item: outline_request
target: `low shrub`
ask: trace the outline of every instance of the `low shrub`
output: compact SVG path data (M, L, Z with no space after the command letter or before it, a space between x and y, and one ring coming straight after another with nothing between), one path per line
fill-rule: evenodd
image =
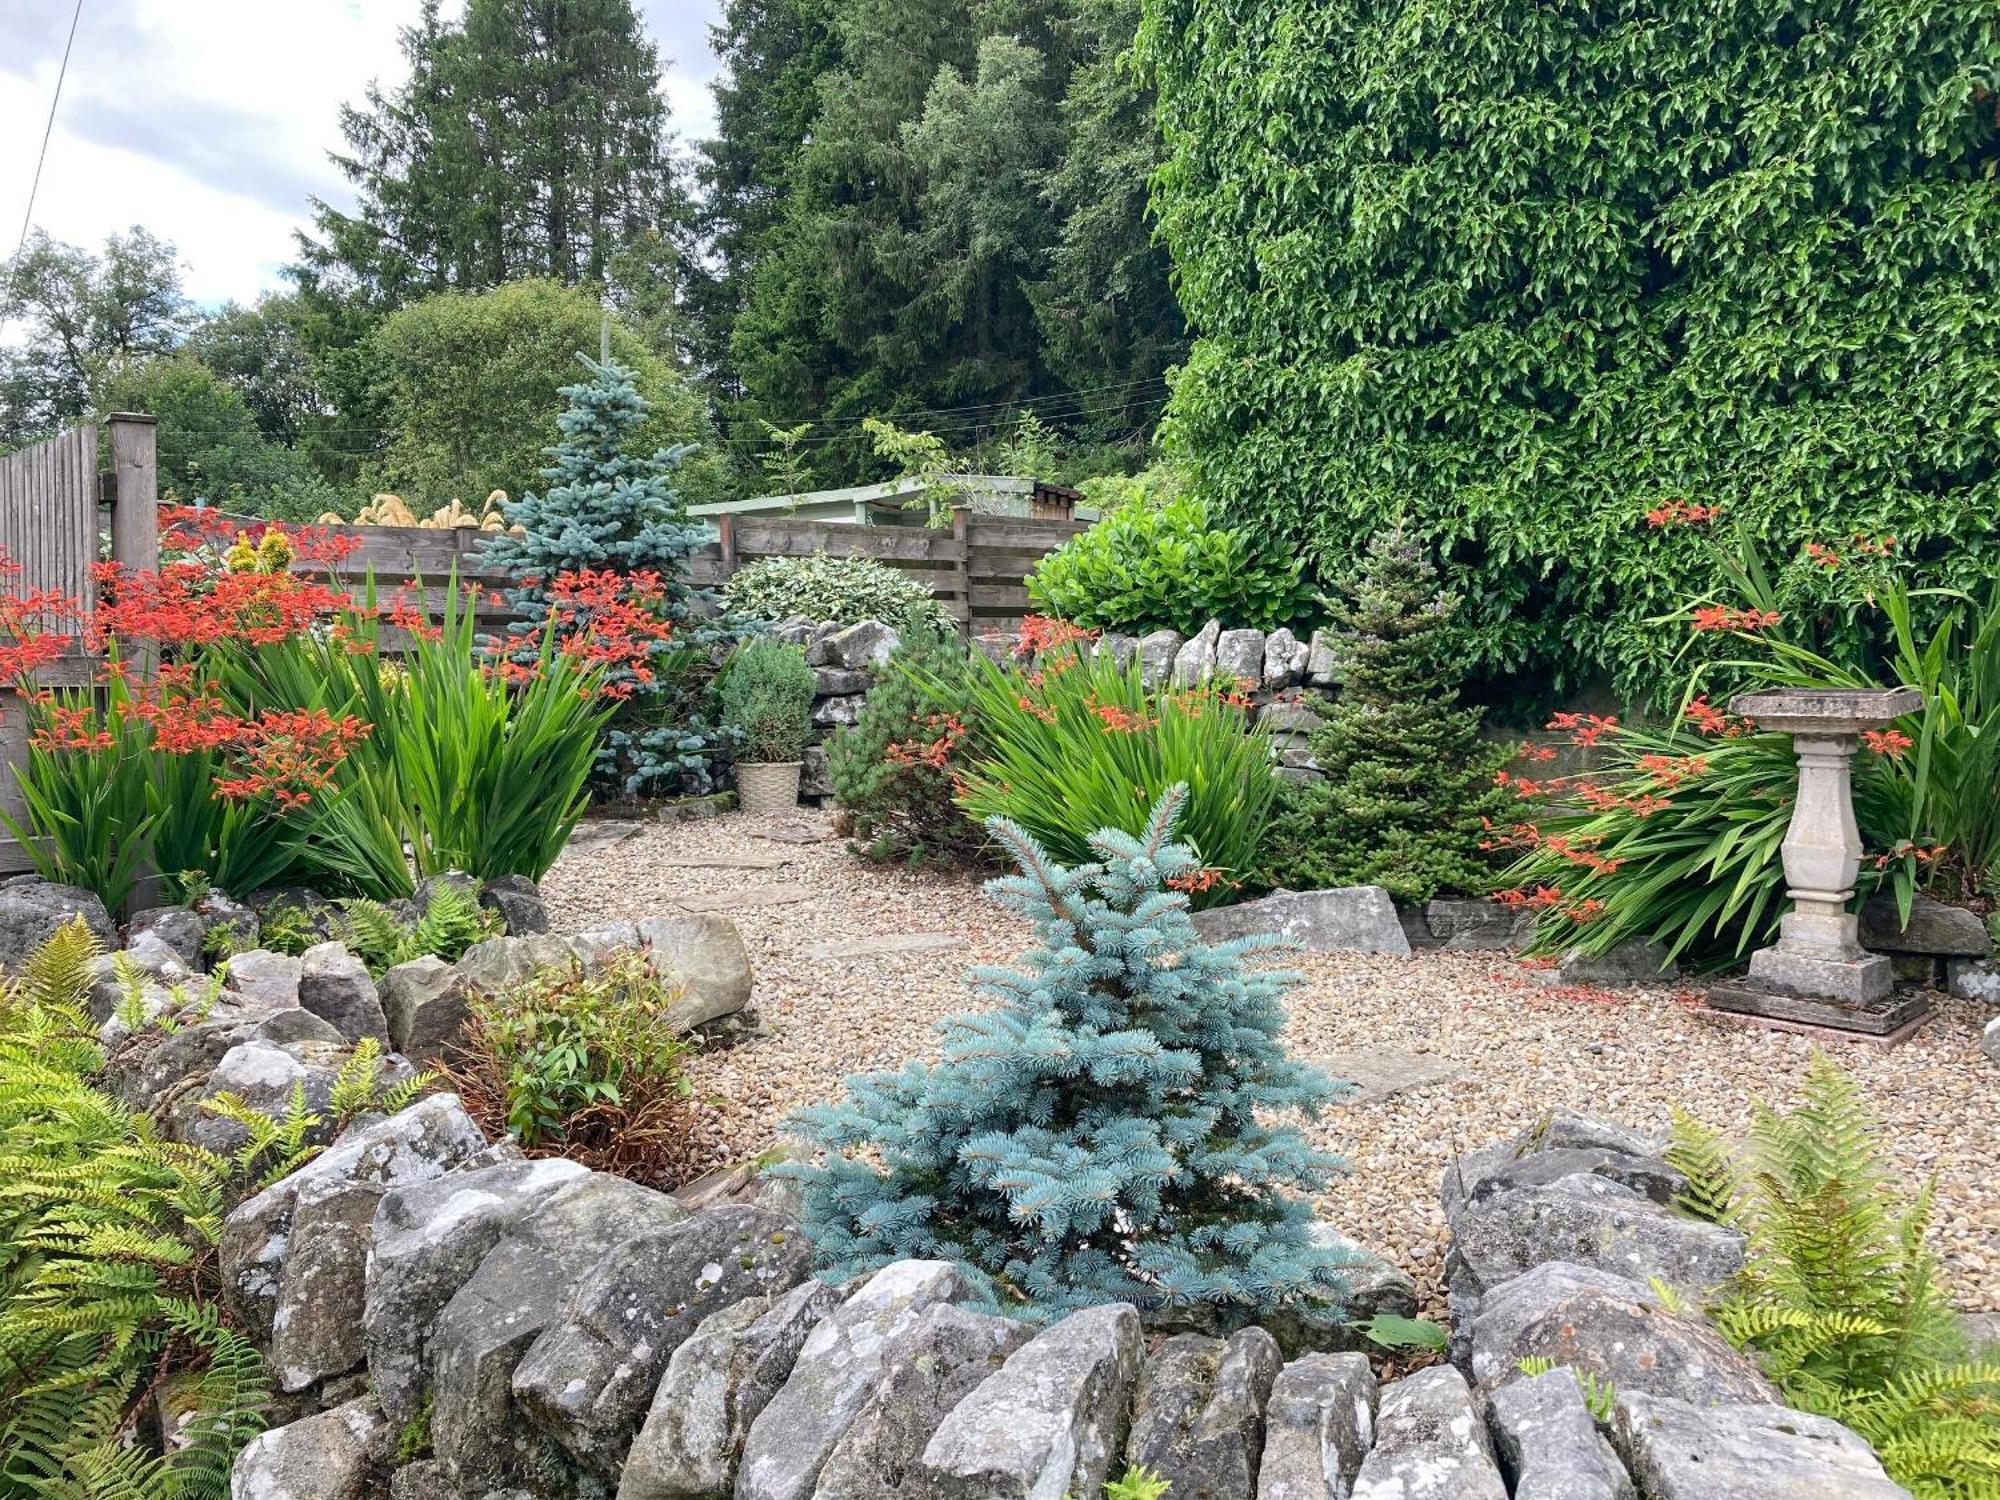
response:
M1863 1106L1853 1082L1823 1055L1814 1053L1797 1107L1784 1113L1759 1105L1744 1154L1733 1153L1715 1133L1677 1112L1669 1160L1689 1178L1682 1208L1748 1233L1746 1268L1709 1311L1717 1328L1732 1344L1753 1353L1793 1406L1836 1419L1866 1438L1890 1474L1922 1500L1950 1500L1992 1493L2000 1483L2000 1362L1973 1359L1956 1311L1942 1289L1936 1259L1926 1243L1931 1204L1929 1184L1904 1199L1890 1187L1895 1173L1880 1143L1878 1123Z
M1342 1164L1301 1136L1293 1116L1313 1117L1338 1091L1328 1078L1288 1056L1278 1040L1284 992L1297 976L1267 967L1247 969L1239 946L1204 944L1190 920L1184 893L1210 858L1172 839L1187 789L1170 787L1133 835L1108 828L1089 839L1089 864L1066 869L1003 818L989 825L1020 871L990 884L991 893L1033 923L1034 939L1019 968L980 971L980 989L999 1005L943 1022L941 1059L848 1078L842 1098L801 1112L790 1125L826 1151L824 1162L774 1168L801 1185L805 1220L824 1278L835 1283L906 1256L957 1262L1005 1308L1037 1319L1112 1300L1147 1307L1199 1307L1226 1327L1303 1298L1338 1306L1353 1253L1312 1240L1309 1192L1325 1187Z
M968 859L985 844L984 832L953 802L957 779L976 720L971 701L967 652L954 632L919 620L906 622L888 667L868 694L856 723L838 730L828 745L828 770L836 801L851 819L855 848L873 859L915 862Z
M775 622L798 616L816 623L854 624L866 620L896 622L917 614L947 625L951 618L923 582L907 573L872 559L833 557L821 552L807 556L762 558L745 566L730 578L722 590L730 611L745 618Z
M1201 858L1203 869L1183 878L1195 906L1220 904L1251 874L1278 784L1271 773L1268 737L1251 724L1247 700L1230 685L1151 689L1144 685L1136 662L1123 671L1107 657L1089 657L1072 648L1045 655L1039 671L1000 665L979 654L970 659L970 697L978 726L977 745L966 759L957 800L973 817L1007 819L1059 860L1079 865L1091 859L1091 839L1102 829L1139 833L1170 788L1188 788L1177 824L1178 837Z
M1429 558L1400 530L1375 537L1352 596L1337 607L1340 696L1322 709L1326 723L1310 737L1311 751L1325 779L1284 789L1265 837L1259 884L1300 889L1377 883L1405 902L1423 903L1442 890L1477 892L1490 887L1496 871L1487 824L1508 814L1513 798L1493 780L1514 752L1480 739L1481 711L1456 707L1460 680L1450 656L1457 599L1439 588Z
M1300 623L1316 612L1317 596L1304 578L1299 557L1244 530L1220 525L1203 499L1162 481L1138 486L1134 495L1040 561L1026 582L1030 600L1040 612L1089 628L1135 633L1169 629L1192 635L1212 618L1232 627L1268 629Z
M720 689L723 723L738 739L737 759L754 763L799 761L810 736L810 718L815 689L815 676L798 648L774 640L760 639L749 642L736 652L725 670Z
M711 1164L683 1067L691 1049L665 1024L677 993L653 972L644 954L627 950L595 966L541 971L498 995L477 999L445 1072L468 1110L493 1136L505 1130L532 1156L561 1156L656 1187L673 1189Z

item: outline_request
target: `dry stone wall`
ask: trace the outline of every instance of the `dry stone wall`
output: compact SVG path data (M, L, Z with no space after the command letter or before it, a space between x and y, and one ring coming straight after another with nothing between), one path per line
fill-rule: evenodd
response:
M1293 1319L1284 1328L1170 1332L1126 1304L1101 1305L1042 1326L996 1315L950 1263L901 1261L838 1288L810 1279L810 1253L781 1189L749 1185L743 1200L700 1207L560 1161L525 1162L505 1143L488 1145L448 1094L356 1127L320 1159L241 1206L227 1222L222 1267L245 1325L264 1331L309 1316L316 1363L282 1363L294 1419L254 1440L236 1464L235 1500L357 1500L361 1496L655 1500L1009 1500L1098 1494L1104 1481L1142 1463L1192 1500L1732 1500L1779 1495L1901 1496L1864 1442L1839 1425L1785 1409L1755 1366L1684 1309L1742 1262L1741 1239L1669 1207L1680 1181L1651 1138L1598 1121L1555 1115L1518 1139L1458 1158L1442 1186L1452 1229L1453 1359L1384 1383L1333 1320ZM1359 1311L1414 1311L1408 1288L1384 1268Z

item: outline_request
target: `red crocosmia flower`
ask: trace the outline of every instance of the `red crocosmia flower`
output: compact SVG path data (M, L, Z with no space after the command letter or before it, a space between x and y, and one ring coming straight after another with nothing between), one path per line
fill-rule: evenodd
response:
M1809 561L1827 572L1836 571L1841 565L1841 556L1831 548L1816 542L1807 542L1806 553Z
M1714 521L1720 514L1720 507L1695 504L1680 500L1672 500L1645 512L1645 518L1649 526L1656 529L1672 526L1692 525Z
M1899 760L1915 744L1911 737L1893 728L1864 730L1861 737L1868 750L1894 760Z
M1774 611L1761 611L1754 608L1738 609L1727 606L1703 606L1692 611L1691 628L1698 633L1726 631L1744 633L1752 633L1778 624L1782 619L1781 613Z
M1017 657L1027 657L1045 654L1062 647L1079 647L1081 643L1095 640L1098 633L1055 618L1030 615L1023 618L1015 651Z

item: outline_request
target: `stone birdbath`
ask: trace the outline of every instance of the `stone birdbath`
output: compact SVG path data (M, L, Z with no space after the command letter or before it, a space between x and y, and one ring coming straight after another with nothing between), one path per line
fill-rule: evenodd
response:
M1730 711L1755 721L1760 728L1791 734L1799 766L1798 789L1781 856L1793 909L1782 917L1778 942L1751 955L1747 979L1711 987L1709 1002L1718 1009L1796 1025L1824 1027L1882 1037L1912 1029L1929 1013L1921 994L1895 995L1892 961L1859 945L1857 916L1849 909L1863 851L1852 802L1851 760L1863 731L1883 726L1921 706L1921 693L1911 688L1847 690L1786 689L1736 696Z

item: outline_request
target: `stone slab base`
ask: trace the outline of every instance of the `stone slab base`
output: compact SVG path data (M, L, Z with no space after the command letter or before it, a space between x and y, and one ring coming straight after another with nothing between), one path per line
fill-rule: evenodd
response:
M1708 1002L1711 1012L1721 1016L1750 1018L1787 1029L1866 1039L1903 1039L1932 1014L1930 1000L1922 994L1894 994L1875 1002L1853 1003L1785 994L1741 984L1722 984L1709 987Z

